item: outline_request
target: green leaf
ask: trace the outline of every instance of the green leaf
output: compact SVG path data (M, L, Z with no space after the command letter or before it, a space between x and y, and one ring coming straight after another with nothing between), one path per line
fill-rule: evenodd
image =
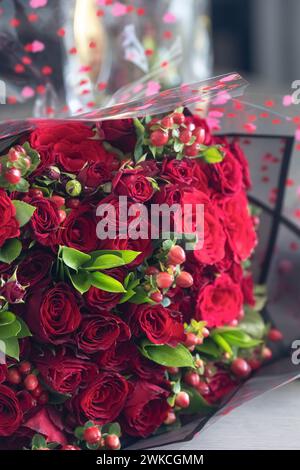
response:
M11 324L12 323L16 320L16 316L11 312L7 311L3 311L1 312L0 313L0 327Z
M20 353L18 339L14 337L13 337L3 340L3 341L5 348L5 349L3 352L8 356L13 358L17 360L19 360L19 355ZM1 340L0 343L2 342ZM0 347L1 349L1 344Z
M77 271L79 267L91 260L91 256L78 250L64 246L62 247L61 248L61 252L60 252L64 263L69 267Z
M76 428L74 434L77 439L82 440L83 440L84 430L85 432L85 427L81 426Z
M197 345L196 348L197 351L210 356L216 359L220 357L221 355L221 353L218 347L210 338L206 338L202 345Z
M21 324L17 321L19 320L16 320L12 323L7 325L1 326L0 327L0 338L1 340L5 340L12 337L17 337L18 334L21 330Z
M137 140L136 145L134 151L134 156L135 162L138 162L142 156L144 152L143 151L144 139L145 133L145 129L142 123L138 119L134 119L134 124L137 136Z
M265 331L265 324L261 316L258 312L248 309L250 310L246 310L244 318L243 318L239 324L240 329L252 337L257 339L261 339L264 337Z
M39 434L35 434L32 439L32 450L37 450L41 448L47 448L47 443L45 437Z
M32 336L32 335L28 327L25 322L24 322L22 318L18 317L17 316L17 321L20 323L21 327L21 329L17 335L17 338L20 339L27 337Z
M138 305L146 303L152 304L156 303L149 298L147 293L146 293L142 287L139 287L136 291L134 295L129 299L131 304L132 303Z
M216 408L214 406L209 404L197 391L197 390L191 387L184 385L183 384L182 389L183 391L187 392L190 398L190 404L188 408L187 409L183 409L180 413L185 414L198 414L202 412L206 414L210 411L212 411Z
M124 264L129 264L137 258L141 253L136 251L130 250L96 250L98 251L91 252L90 255L92 259L95 259L100 256L105 255L113 255L121 257L124 262Z
M27 142L22 145L22 146L26 151L27 155L29 156L31 161L31 165L29 170L28 173L31 173L39 166L40 162L40 157L39 153L35 150L31 148L30 144Z
M12 202L16 209L16 219L18 220L20 227L22 227L28 223L36 209L37 208L25 202L17 200L13 200Z
M17 185L13 186L13 190L15 191L22 192L28 192L29 190L29 184L27 180L23 178L22 177L20 181Z
M89 290L92 284L91 279L89 273L82 270L81 270L77 273L68 273L71 281L75 289L79 291L81 295L82 294L83 294Z
M211 336L214 341L217 335L217 337L221 336L228 344L242 348L251 348L261 344L261 340L253 339L246 333L238 328L229 328L223 327L225 328L216 329L212 331Z
M83 270L84 269L88 271L101 270L111 269L117 267L123 266L126 264L123 259L119 256L114 255L110 254L105 254L100 256L95 259L92 259L90 262L83 266Z
M230 345L226 340L224 337L225 336L223 333L223 335L215 333L212 336L213 341L224 351L230 354L231 357L233 354L233 352Z
M172 347L167 345L156 345L146 340L141 343L141 353L146 357L152 361L167 367L188 367L195 368L194 363L193 357L190 352L186 347L179 343L176 347Z
M22 243L17 239L9 239L11 240L7 240L5 244L0 248L0 262L2 262L7 264L11 264L20 254L22 250Z
M104 291L111 292L120 293L124 293L126 292L122 284L117 280L112 277L100 272L95 272L90 274L90 276L91 284L95 287Z
M201 154L201 155L207 163L212 164L223 162L224 156L220 150L219 151L218 147L208 147L208 148L204 150Z
M121 428L119 424L120 423L113 423L109 425L108 430L108 434L114 434L118 436L119 438L121 435Z

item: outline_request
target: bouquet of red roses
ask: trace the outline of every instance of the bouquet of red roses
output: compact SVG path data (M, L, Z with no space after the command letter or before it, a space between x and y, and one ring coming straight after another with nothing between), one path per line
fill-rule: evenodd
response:
M208 417L223 399L236 390L239 384L272 355L265 339L280 340L281 334L265 324L260 314L266 296L263 287L254 288L249 260L257 242L256 232L257 216L249 206L246 193L251 184L246 158L236 142L212 136L204 120L182 108L162 115L131 119L107 120L93 124L78 122L43 122L8 145L2 152L0 183L0 271L0 348L3 360L0 366L0 432L2 449L119 449L122 444L126 447L132 440L171 430L197 416Z

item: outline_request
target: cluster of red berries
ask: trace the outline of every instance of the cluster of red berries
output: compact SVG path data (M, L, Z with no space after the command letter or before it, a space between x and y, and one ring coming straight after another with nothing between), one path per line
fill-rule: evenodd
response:
M31 161L29 157L23 147L18 145L19 146L12 147L9 151L7 158L7 163L4 169L1 162L0 172L8 183L12 185L17 185L21 181L22 175L22 170L26 173L31 166Z
M92 446L97 445L102 448L105 448L109 450L118 450L121 446L119 437L115 434L108 434L103 438L100 427L95 425L93 426L87 427L84 431L83 435L83 439L87 444Z
M7 381L13 385L21 387L28 391L32 395L33 399L32 406L40 405L44 405L48 402L49 398L47 391L43 389L43 388L39 382L38 378L32 371L32 366L30 362L26 361L21 362L19 366L13 366L8 369L7 374Z
M206 134L205 129L201 127L196 127L195 123L187 122L186 117L182 112L176 112L169 115L160 120L155 118L150 121L149 126L151 131L150 136L150 141L153 146L158 147L162 147L168 144L172 136L174 138L173 130L175 129L178 131L177 136L178 141L184 145L184 154L190 157L194 157L198 155L201 147L205 142Z
M177 267L181 265L185 262L186 258L185 252L182 247L177 245L172 247L169 252L167 258L167 271L160 272L159 269L154 266L147 267L146 274L148 276L153 276L158 290L151 293L150 298L155 302L160 303L163 299L163 295L160 290L170 289L175 283L175 287L184 288L188 288L192 287L193 283L193 278L191 274L185 271L178 270Z

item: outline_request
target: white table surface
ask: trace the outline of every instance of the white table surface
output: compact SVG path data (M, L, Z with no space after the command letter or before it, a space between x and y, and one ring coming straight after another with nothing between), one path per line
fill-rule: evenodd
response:
M209 450L211 449L228 450L279 449L300 450L300 382L299 380L267 393L245 404L231 412L229 415L224 416L216 423L201 431L199 435L191 441L162 447L161 450Z

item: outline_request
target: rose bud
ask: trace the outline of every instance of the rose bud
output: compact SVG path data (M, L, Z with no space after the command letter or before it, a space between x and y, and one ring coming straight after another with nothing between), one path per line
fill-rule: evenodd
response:
M54 166L49 166L45 171L45 175L50 179L56 181L60 179L60 171L58 167Z
M17 281L10 281L5 284L0 291L0 295L4 297L7 301L8 303L13 304L22 302L26 292L26 289Z
M80 195L82 190L82 187L80 182L76 180L70 180L66 185L66 189L65 187L67 194L68 194L73 197L76 197Z

